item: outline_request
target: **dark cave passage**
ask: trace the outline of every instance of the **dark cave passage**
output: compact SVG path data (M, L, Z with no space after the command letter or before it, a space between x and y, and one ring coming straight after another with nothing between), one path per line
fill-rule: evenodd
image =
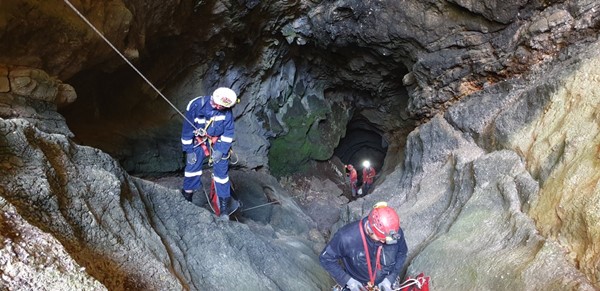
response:
M75 102L58 110L64 116L70 129L74 134L74 141L79 144L97 148L107 153L120 162L124 169L131 174L148 175L159 173L170 173L180 171L184 161L172 153L178 153L180 149L180 134L182 118L161 98L147 86L143 82L129 67L122 66L118 69L109 73L94 69L81 72L68 80L79 94ZM184 99L179 102L173 99L178 110L185 109Z
M383 165L386 156L388 144L382 136L381 132L377 129L375 125L370 122L364 117L359 115L352 118L348 123L345 137L341 139L338 146L334 151L334 155L338 157L344 164L352 164L357 170L359 177L359 181L361 180L363 165L364 161L368 161L378 174Z

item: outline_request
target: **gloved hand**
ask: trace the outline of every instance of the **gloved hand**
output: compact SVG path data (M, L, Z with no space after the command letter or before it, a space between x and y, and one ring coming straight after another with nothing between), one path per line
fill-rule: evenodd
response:
M223 153L217 150L213 150L212 155L212 159L214 163L216 163L220 161L222 159Z
M378 286L379 290L384 291L392 291L392 285L388 278L385 278L382 282L378 284Z
M191 151L193 152L187 152L186 155L186 160L188 164L195 164L197 162L197 158L195 152Z
M346 283L346 287L351 291L360 291L365 290L360 282L355 279L351 277Z

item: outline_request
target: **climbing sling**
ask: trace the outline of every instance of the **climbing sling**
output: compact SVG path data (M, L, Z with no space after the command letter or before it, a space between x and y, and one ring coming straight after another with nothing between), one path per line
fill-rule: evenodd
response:
M370 280L367 285L367 288L371 288L375 286L374 285L376 274L376 269L380 270L381 269L380 258L382 247L381 245L378 247L376 255L376 264L375 269L372 269L371 264L370 256L367 243L366 241L365 234L362 223L362 220L360 224L359 222L359 227L361 235L367 262L367 267L369 272L369 276Z
M359 224L360 231L367 262L367 266L369 273L369 277L370 279L366 286L364 286L364 289L370 291L380 291L379 287L375 285L376 270L381 270L380 258L382 246L378 247L376 255L376 265L374 270L372 267L371 262L362 221ZM394 291L429 291L429 283L430 277L426 276L422 273L415 278L408 277L402 284L396 285L398 282L394 285L399 287L391 289ZM336 291L344 291L348 289L339 285L335 285L332 290Z
M398 288L397 288L393 290L406 291L429 291L429 285L430 277L428 276L424 276L424 274L420 273L417 277L413 278L408 277Z

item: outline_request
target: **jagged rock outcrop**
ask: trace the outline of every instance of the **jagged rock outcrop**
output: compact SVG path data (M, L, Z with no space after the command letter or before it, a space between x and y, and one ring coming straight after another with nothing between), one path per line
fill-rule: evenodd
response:
M360 1L348 0L326 1L120 1L72 2L175 104L173 109L67 7L41 1L7 1L0 15L0 195L7 204L4 213L14 208L24 220L55 237L78 264L109 289L223 289L312 290L327 289L333 283L315 261L324 241L312 220L269 174L280 176L312 168L315 161L330 159L350 120L359 117L375 129L389 145L384 170L373 194L327 215L342 215L338 225L365 214L376 200L386 200L399 209L409 244L408 275L420 272L433 276L432 289L554 289L591 290L600 288L598 237L598 92L598 30L600 4L593 0L555 1ZM280 200L259 213L247 213L242 223L217 222L207 209L184 202L176 191L130 175L126 172L179 172L183 165L178 137L182 121L175 108L182 110L190 99L222 85L231 86L240 94L241 102L234 107L237 128L235 177L251 206ZM312 179L324 188L333 187L327 180ZM325 210L336 203L315 206Z
M69 129L63 116L57 113L58 106L62 106L74 102L76 98L76 94L74 88L49 75L40 69L24 67L4 66L0 64L0 116L6 118L27 118L38 127L49 132L60 133L69 137L73 137L72 133Z
M382 183L371 196L349 207L352 211L344 221L363 215L377 199L386 199L399 208L412 259L407 271L413 275L423 272L432 276L436 290L484 289L553 290L597 290L598 257L595 248L599 225L595 223L598 197L597 157L598 131L597 120L599 95L597 95L600 41L588 47L572 47L570 52L577 56L553 63L529 75L527 80L515 79L492 86L452 106L445 115L438 115L411 133L408 138L404 165Z
M380 1L373 3L339 0L317 4L304 18L297 19L293 30L308 43L313 42L330 50L349 55L353 62L339 68L344 72L338 76L351 80L365 75L372 79L356 85L362 90L377 91L381 97L400 94L389 78L404 66L404 71L411 76L403 78L410 91L408 109L412 115L432 116L459 98L496 82L527 72L531 67L555 56L563 48L578 41L596 37L598 20L597 4L587 1L513 1L509 2L493 1ZM359 51L352 55L349 51Z
M3 173L0 178L0 195L18 211L29 222L57 238L78 263L86 267L87 271L111 290L143 289L147 290L200 289L219 290L244 289L286 290L321 289L330 284L329 278L319 270L315 251L308 237L310 219L304 218L290 199L286 199L275 185L270 186L274 195L285 204L272 211L268 227L257 223L244 224L219 221L207 210L185 202L176 189L169 189L127 175L111 157L94 148L76 145L64 135L45 133L24 119L0 119L0 167ZM259 180L248 179L245 185Z

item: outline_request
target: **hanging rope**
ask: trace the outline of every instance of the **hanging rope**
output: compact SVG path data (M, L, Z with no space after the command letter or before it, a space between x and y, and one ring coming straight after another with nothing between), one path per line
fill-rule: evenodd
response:
M69 0L63 0L79 17L99 35L119 56L151 87L180 115L182 116L184 120L188 122L193 128L197 130L193 122L186 118L186 116L181 112L145 77L117 48L81 13L79 11Z

